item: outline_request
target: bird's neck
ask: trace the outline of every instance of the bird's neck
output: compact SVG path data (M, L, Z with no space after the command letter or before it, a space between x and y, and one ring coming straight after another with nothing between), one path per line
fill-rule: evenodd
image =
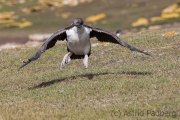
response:
M82 26L80 27L75 27L75 31L78 33L82 33L84 31L84 27Z

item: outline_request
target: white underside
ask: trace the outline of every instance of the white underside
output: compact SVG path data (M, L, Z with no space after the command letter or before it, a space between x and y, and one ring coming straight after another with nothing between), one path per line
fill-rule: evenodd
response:
M71 29L66 31L67 37L67 45L70 51L76 54L77 55L85 55L89 53L91 48L90 39L90 35L89 35L91 31L91 29L84 27L80 28L74 27Z

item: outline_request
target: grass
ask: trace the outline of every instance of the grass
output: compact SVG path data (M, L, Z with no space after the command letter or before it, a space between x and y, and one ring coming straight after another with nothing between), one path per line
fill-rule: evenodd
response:
M168 6L174 3L179 2L179 0L145 0L147 1L141 0L135 0L137 1L132 0L130 1L124 0L118 1L120 0L115 0L111 1L107 0L100 1L94 0L90 3L87 3L81 4L75 7L70 7L66 6L62 8L57 8L54 10L52 10L48 8L43 9L41 12L36 12L32 13L29 15L27 15L21 11L24 8L28 8L34 6L40 5L36 0L32 0L30 1L26 1L26 3L22 4L17 4L13 6L8 6L4 4L1 5L3 9L0 9L0 12L10 11L14 11L19 17L17 21L21 21L22 18L25 18L33 23L33 26L28 27L20 29L21 28L14 28L0 29L0 37L3 37L26 36L30 34L41 33L51 33L56 31L59 29L66 27L71 24L74 19L75 18L80 17L84 19L92 15L95 15L101 13L105 13L108 17L105 19L107 23L103 25L102 21L98 21L95 23L85 23L87 24L95 27L99 27L103 29L105 29L109 31L114 31L118 29L130 29L132 28L131 23L136 21L138 18L143 17L148 18L148 19L155 16L160 16L162 10ZM65 12L69 12L72 13L68 19L64 19L60 16L56 16L57 12L60 15ZM170 19L159 23L153 23L156 24L160 24L177 22L180 20L178 19ZM133 4L137 5L133 7ZM146 27L148 26L143 26Z
M53 48L47 51L37 61L33 62L21 70L17 71L23 60L25 60L35 53L38 48L21 48L2 50L0 53L0 105L0 119L5 120L20 120L29 119L40 120L47 119L45 120L78 119L91 119L95 120L100 119L121 119L125 120L134 119L156 119L161 120L168 119L172 120L180 118L180 85L180 69L180 54L179 56L180 49L179 34L165 37L161 35L168 31L173 31L180 32L180 29L168 29L164 30L143 32L135 34L122 35L121 38L128 43L140 49L148 50L153 55L151 57L132 52L124 48L117 45L111 44L107 46L92 47L92 53L89 59L89 68L87 69L83 68L82 60L76 60L72 61L60 72L59 67L62 57L66 54L66 49L65 45L57 45ZM96 41L92 39L92 43L96 43Z

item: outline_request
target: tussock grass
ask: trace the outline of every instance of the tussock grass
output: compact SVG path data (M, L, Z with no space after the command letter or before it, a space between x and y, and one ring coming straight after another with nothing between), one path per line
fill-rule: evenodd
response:
M179 33L180 29L168 29L153 32L149 31L136 34L123 35L121 38L128 43L140 49L148 50L152 55L152 57L147 56L127 50L126 48L120 47L118 45L110 44L107 46L92 47L92 53L89 59L89 68L87 69L83 68L82 60L76 60L72 61L60 72L59 67L60 63L66 51L65 45L57 45L53 48L45 52L37 61L33 62L18 72L18 68L22 63L22 61L27 59L37 51L38 47L32 48L14 49L4 50L0 52L0 113L0 119L7 120L15 119L16 120L33 119L37 120L48 119L52 120L69 119L122 119L169 119L180 119L180 89L180 74L180 63L180 49L179 34L172 36L164 37L161 35L165 32L173 30ZM163 116L159 116L158 111L167 112L168 114ZM93 44L98 41L92 40ZM154 116L152 112L157 113Z

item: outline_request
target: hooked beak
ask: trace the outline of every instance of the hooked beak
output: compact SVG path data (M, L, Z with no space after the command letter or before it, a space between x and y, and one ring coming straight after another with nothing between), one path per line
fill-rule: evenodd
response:
M76 27L81 28L83 26L80 24L75 24Z

